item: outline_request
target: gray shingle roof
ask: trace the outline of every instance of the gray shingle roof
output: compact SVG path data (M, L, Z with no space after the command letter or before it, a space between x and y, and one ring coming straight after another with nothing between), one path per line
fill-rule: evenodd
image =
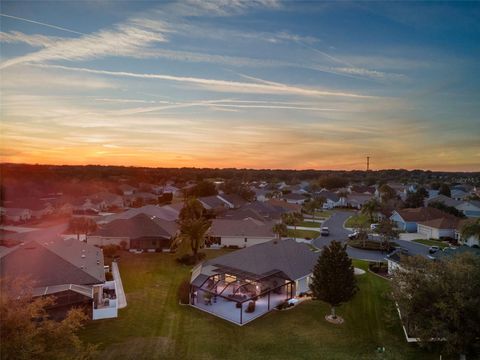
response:
M29 241L6 254L0 258L0 273L1 277L26 277L33 281L33 285L37 287L70 284L84 285L101 283L105 281L104 264L103 252L98 248L74 239L65 240L58 238L53 240L35 240Z
M125 219L118 219L103 225L95 232L91 235L114 237L127 237L131 239L136 239L142 237L159 237L170 238L177 232L177 224L173 221L169 221L161 219L141 213L131 218Z
M274 223L270 222L264 222L248 218L240 220L220 219L214 219L209 233L213 236L230 236L263 237L270 237L274 239L275 235L272 230Z
M133 208L121 213L103 217L99 222L110 222L114 220L121 219L129 219L139 214L145 214L149 216L154 216L161 219L169 221L173 221L177 219L179 214L179 210L175 208L170 205L161 206L151 205L147 205L139 208Z
M277 270L282 272L293 280L299 279L306 276L312 272L318 258L319 253L312 252L306 244L298 243L294 240L290 239L284 240L274 240L242 249L210 260L204 263L203 266L214 265L228 266L239 270L261 275Z

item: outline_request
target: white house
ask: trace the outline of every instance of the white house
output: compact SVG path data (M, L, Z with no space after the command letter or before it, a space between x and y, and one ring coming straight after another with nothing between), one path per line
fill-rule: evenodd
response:
M346 204L346 199L337 195L336 193L330 191L324 190L323 190L318 193L318 196L325 198L326 201L324 202L323 207L325 209L330 209L341 206L345 206Z
M317 261L319 253L311 251L307 244L299 243L291 239L285 240L274 240L229 253L197 265L192 272L190 292L190 305L198 309L238 325L243 325L269 312L279 305L303 294L308 291L313 269Z
M447 238L455 239L455 232L459 222L459 219L455 217L445 217L436 219L423 221L417 223L417 232L421 234L425 235L426 238L438 239Z
M266 242L275 238L276 236L272 229L276 222L264 222L250 218L246 219L237 220L225 219L215 219L212 221L212 225L208 233L208 237L206 242L207 246L217 247L222 246L246 247Z
M0 213L2 217L5 221L10 222L19 223L28 221L32 216L32 212L30 209L20 208L7 208L3 207L1 208L0 209Z
M283 199L288 203L292 204L296 204L300 205L304 204L307 199L306 197L300 194L295 193L291 193L283 196Z
M456 206L458 210L463 212L467 217L476 218L480 217L480 201L466 201Z

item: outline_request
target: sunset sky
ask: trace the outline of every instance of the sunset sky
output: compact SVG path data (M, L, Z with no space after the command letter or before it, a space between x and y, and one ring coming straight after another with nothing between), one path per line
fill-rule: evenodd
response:
M365 169L365 156L371 156L372 169L393 168L480 171L480 3L382 3L246 1L199 1L180 2L70 1L2 1L0 44L1 118L0 131L1 161L58 164L109 164L114 165L276 168Z

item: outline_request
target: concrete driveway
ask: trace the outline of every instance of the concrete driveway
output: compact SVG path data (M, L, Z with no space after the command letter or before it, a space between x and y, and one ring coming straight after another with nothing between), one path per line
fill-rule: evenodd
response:
M348 218L355 214L350 211L336 211L323 225L329 227L330 235L327 237L319 237L313 240L313 245L319 248L322 248L329 245L331 241L335 240L344 243L348 240L348 235L352 232L344 228L343 225ZM383 261L387 254L377 251L372 251L353 248L348 246L347 251L348 255L353 258L371 261ZM396 243L403 248L408 250L411 255L417 255L428 256L428 246L409 241L401 240L395 240Z

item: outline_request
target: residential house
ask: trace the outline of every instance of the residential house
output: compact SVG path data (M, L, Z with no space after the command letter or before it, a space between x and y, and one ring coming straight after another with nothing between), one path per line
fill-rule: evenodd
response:
M276 237L276 235L273 231L274 222L265 222L250 218L247 218L238 220L230 219L212 219L212 225L207 234L207 246L221 247L219 246L242 247L246 247L269 241Z
M169 249L172 242L177 234L178 226L176 222L148 216L142 213L127 219L117 219L102 225L92 234L87 239L87 243L93 245L100 246L113 245L122 246L128 249L153 252L158 251L163 251Z
M352 207L357 209L361 209L365 203L371 200L374 196L375 195L368 193L370 192L358 193L352 192L347 195L346 204L347 206Z
M203 206L206 210L213 210L219 212L231 207L223 200L223 199L216 195L212 195L214 196L200 197L199 196L198 200Z
M124 195L123 200L124 206L131 207L129 206L134 206L138 204L157 204L158 202L158 195L152 193L146 192L137 192L131 195Z
M283 212L288 213L301 212L302 208L302 206L297 204L291 204L286 202L286 201L275 199L271 199L266 202L266 203L271 206L277 208L282 209Z
M346 199L331 191L325 190L323 190L316 194L318 194L318 196L325 198L326 201L324 202L323 207L325 209L332 209L336 207L345 206L346 204Z
M28 278L33 287L33 297L54 296L55 304L49 307L48 311L51 317L58 319L64 318L69 310L74 307L84 307L90 311L93 319L113 317L117 316L116 286L114 281L106 282L103 253L101 249L75 239L47 238L39 236L32 240L28 240L0 255L0 273L2 277L15 278ZM93 294L97 294L95 299Z
M300 194L294 193L290 193L285 195L284 194L283 198L286 202L292 204L296 204L300 205L304 204L307 199L308 198Z
M238 325L243 325L273 310L276 306L304 293L308 292L313 270L318 258L318 253L314 252L305 244L289 239L287 240L274 240L255 245L209 260L198 265L192 270L190 296L190 305Z
M469 201L455 199L448 197L444 195L438 195L438 196L428 199L425 202L427 206L433 202L440 202L448 206L453 207L462 212L465 216L474 218L475 217L480 217L480 201L471 200Z
M396 227L402 231L412 233L417 232L417 227L419 222L427 221L452 216L442 211L435 208L427 207L422 207L420 208L409 208L398 210L394 210L390 218L396 225Z
M255 192L255 196L257 201L264 202L268 200L266 195L269 193L269 190L265 188L255 188L251 189Z
M439 194L439 195L429 198L425 200L425 205L427 206L435 202L443 203L445 205L451 207L455 207L455 208L459 205L463 203L464 202L460 200L456 200L442 194Z
M32 211L28 209L24 208L11 208L1 207L0 209L0 213L2 221L2 222L15 223L24 223L28 221L32 218Z
M463 212L467 217L474 218L479 218L480 216L480 201L476 200L471 200L469 201L465 201L462 203L456 206L458 210Z
M115 220L122 219L129 219L139 214L144 214L151 217L154 217L168 221L173 221L177 220L181 209L183 206L182 202L174 205L156 206L158 205L147 205L137 208L128 209L128 210L120 213L104 216L97 220L97 224L104 224Z
M229 208L233 209L237 209L247 204L248 202L238 195L236 194L220 194L216 196L225 203L228 207Z
M11 202L13 208L25 208L31 210L31 217L38 220L46 216L53 214L55 211L53 204L52 205L53 201L43 201L38 198L28 198L18 198ZM5 206L10 207L9 204Z
M179 197L183 196L182 190L175 186L171 184L168 184L162 187L162 193L170 193L175 197Z
M119 187L119 189L122 193L124 195L133 195L137 190L138 189L128 184L121 184Z
M451 188L450 193L451 193L450 196L452 199L459 200L465 200L469 195L469 193L460 188Z
M426 238L439 239L449 238L454 239L455 237L455 232L458 226L460 219L454 216L446 216L440 218L417 222L417 232L425 236Z
M348 187L347 190L350 193L359 194L374 195L376 191L376 189L374 186L356 185L352 185Z

